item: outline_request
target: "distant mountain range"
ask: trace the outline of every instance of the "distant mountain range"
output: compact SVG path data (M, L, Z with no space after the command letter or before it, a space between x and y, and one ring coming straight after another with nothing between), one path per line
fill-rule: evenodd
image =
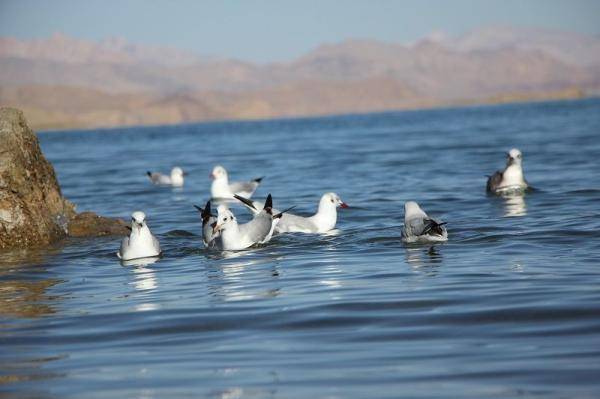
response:
M459 104L554 98L569 98L598 93L600 86L600 38L563 32L504 27L487 27L454 39L436 32L412 44L385 43L373 40L353 40L323 45L293 61L261 65L230 59L203 56L173 49L134 45L121 39L112 39L96 42L81 40L58 34L47 39L24 41L0 37L0 105L23 108L32 124L39 128L61 128L173 123L218 119L263 118L377 111Z

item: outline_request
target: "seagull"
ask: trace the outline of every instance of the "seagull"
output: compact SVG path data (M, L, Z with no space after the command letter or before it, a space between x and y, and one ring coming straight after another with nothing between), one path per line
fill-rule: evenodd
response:
M233 199L235 194L239 195L245 198L250 198L258 187L263 177L257 178L248 182L237 182L229 183L228 174L224 167L220 166L215 166L210 176L213 180L211 187L211 192L212 198Z
M405 211L404 226L402 230L402 239L405 243L426 242L444 242L448 240L448 234L446 229L444 226L447 222L441 222L429 217L420 207L417 203L413 201L405 202L404 209Z
M337 207L344 208L350 207L344 202L340 198L335 192L324 193L320 200L317 213L309 217L304 217L284 212L280 222L275 227L275 233L295 232L308 233L324 233L335 228L337 220ZM254 213L260 212L261 207L257 202L251 202L253 206L243 203ZM273 212L278 213L274 208Z
M131 232L129 237L123 238L119 251L117 252L117 256L121 259L126 261L135 259L160 256L161 252L159 243L155 236L151 232L146 223L146 216L142 211L137 211L132 214Z
M174 167L171 171L169 176L156 172L147 171L147 175L148 175L152 183L156 185L169 185L175 187L182 187L184 184L184 176L188 174L183 172L180 167Z
M269 242L273 233L274 226L282 216L282 212L273 216L272 207L272 198L269 193L262 210L258 212L250 222L243 224L238 223L233 213L223 204L219 205L218 212L217 221L212 223L213 233L220 233L221 238L216 243L218 248L222 250L242 250L254 245Z
M194 205L195 208L201 213L202 225L203 242L205 247L210 248L214 247L216 244L215 240L218 238L218 234L213 233L213 229L211 225L217 221L217 217L211 213L211 203L209 199L206 204L204 209L198 206Z
M507 154L507 163L504 171L497 171L487 179L486 191L498 194L517 191L522 191L528 188L528 184L524 177L522 167L522 154L520 150L513 148Z

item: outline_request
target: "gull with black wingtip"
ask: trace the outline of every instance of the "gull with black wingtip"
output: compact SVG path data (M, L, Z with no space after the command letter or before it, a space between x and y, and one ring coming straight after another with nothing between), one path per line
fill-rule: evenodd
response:
M218 210L217 221L212 224L214 234L220 234L220 240L215 241L217 248L223 250L242 250L250 247L256 244L262 244L267 242L271 239L274 227L282 217L282 213L273 214L272 207L272 198L269 193L262 210L258 212L250 222L243 224L239 224L232 211L227 208L224 204L219 205Z
M404 208L405 212L404 221L404 226L402 230L402 240L407 243L427 243L444 242L448 240L448 234L445 226L446 222L441 222L430 217L423 211L417 203L413 201L405 202Z
M237 182L229 183L228 174L224 167L219 165L214 167L210 175L213 180L211 187L211 194L213 199L233 199L235 195L239 195L245 198L250 198L254 193L264 177L257 178L247 182Z
M158 172L152 172L148 171L146 172L148 176L153 184L158 185L178 187L182 187L184 184L184 176L187 175L180 167L174 167L171 171L169 175L162 174Z
M324 233L335 228L337 221L337 207L344 208L350 207L344 202L340 198L336 193L330 192L324 194L321 198L319 203L317 212L312 216L308 217L304 217L284 212L280 222L275 227L275 233L279 234L289 232L312 233ZM262 209L260 204L256 202L251 202L252 206L246 203L243 203L255 214ZM272 210L277 214L278 210Z

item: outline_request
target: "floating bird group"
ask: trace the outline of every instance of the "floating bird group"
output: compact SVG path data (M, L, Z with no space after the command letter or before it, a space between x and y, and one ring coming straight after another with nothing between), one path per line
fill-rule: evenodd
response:
M322 195L315 214L308 217L298 216L289 212L293 207L280 211L273 207L273 198L270 193L263 204L250 199L262 181L263 177L245 182L229 182L228 174L223 166L215 166L210 175L213 180L211 187L212 200L236 200L242 203L254 216L249 222L240 224L234 214L225 203L218 204L216 215L212 211L211 200L207 201L204 208L194 205L200 213L202 224L202 238L205 248L223 251L234 251L247 249L253 246L269 242L273 235L293 232L310 234L327 232L335 228L337 221L337 208L349 208L336 193L329 192ZM402 242L408 243L441 243L448 241L448 233L446 223L431 217L414 201L409 201L404 204L404 224L401 231ZM136 259L161 256L160 244L146 224L146 217L143 212L137 211L132 214L130 235L123 240L117 254L119 258L125 261ZM514 148L507 153L507 163L503 171L498 171L487 178L486 191L493 194L503 195L509 193L521 194L530 187L524 177L522 166L522 152ZM174 166L169 176L158 173L147 172L152 184L177 187L183 186L185 174L181 168Z

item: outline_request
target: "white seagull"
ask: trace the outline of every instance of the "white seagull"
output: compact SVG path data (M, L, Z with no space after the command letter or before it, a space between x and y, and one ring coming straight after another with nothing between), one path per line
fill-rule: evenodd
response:
M205 209L195 205L193 206L200 212L202 221L202 228L203 242L205 247L210 248L214 247L216 244L215 240L220 236L214 232L212 225L217 221L217 217L211 213L211 204L210 200L206 202Z
M402 240L407 243L426 242L444 242L448 240L448 234L446 229L444 226L446 222L441 222L429 217L420 207L415 201L410 201L405 203L404 207L405 213L404 222L404 226L402 230Z
M170 176L162 174L157 172L153 172L147 171L147 174L153 184L158 185L167 185L175 187L182 187L184 184L184 176L186 175L180 167L175 167L170 171Z
M522 166L522 154L520 150L513 148L507 154L507 163L505 169L502 171L497 171L487 179L486 191L498 194L518 191L522 191L528 188L528 184L524 177Z
M219 205L218 212L217 221L212 224L213 232L220 234L220 239L216 241L216 248L223 250L243 250L256 244L260 244L268 242L272 235L274 227L282 216L282 212L273 216L272 207L272 196L269 194L262 210L256 214L250 222L243 224L238 223L233 213L223 204Z
M151 232L146 223L146 216L142 211L137 211L132 214L131 232L129 237L123 238L120 248L117 254L119 258L125 261L142 258L161 256L161 251L159 242Z
M280 222L275 227L275 233L295 232L308 233L324 233L335 228L337 220L337 207L348 208L347 204L341 200L339 196L334 192L324 193L321 198L318 207L317 213L309 217L304 217L284 212ZM263 208L256 202L252 202L253 206L249 206L246 202L245 204L255 214ZM279 213L274 208L273 213Z
M213 180L211 187L211 192L212 198L229 199L233 199L236 194L246 198L250 198L256 190L260 183L263 177L257 178L247 182L237 182L229 183L228 174L224 167L220 166L215 166L210 176Z

